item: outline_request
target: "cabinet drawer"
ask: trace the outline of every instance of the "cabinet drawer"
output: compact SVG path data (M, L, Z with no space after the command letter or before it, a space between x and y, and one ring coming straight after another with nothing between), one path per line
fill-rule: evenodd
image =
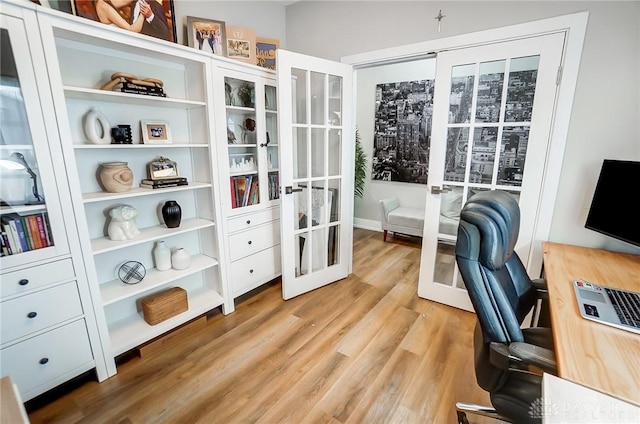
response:
M280 233L279 220L268 224L257 227L249 231L245 231L229 236L230 256L230 260L233 261L273 246L280 243Z
M279 220L279 207L269 209L240 217L232 218L227 221L228 229L228 233L232 233L243 230L250 229L274 220Z
M232 288L234 296L241 294L256 285L265 282L281 273L281 267L280 244L271 248L264 250L253 255L231 263L230 269L231 273L229 280L232 282Z
M2 284L0 284L0 296L2 298L39 288L57 282L73 279L75 275L71 258L51 263L32 267L17 271L10 272L2 274Z
M37 331L41 330L72 318L82 315L82 309L78 292L75 281L64 284L0 303L0 314L2 321L0 325L0 340L2 344Z
M9 347L0 351L0 371L2 376L10 375L13 381L17 385L24 400L28 400L40 386L46 386L48 382L59 378L84 365L85 366L93 360L84 319L72 323ZM65 380L74 376L66 375Z

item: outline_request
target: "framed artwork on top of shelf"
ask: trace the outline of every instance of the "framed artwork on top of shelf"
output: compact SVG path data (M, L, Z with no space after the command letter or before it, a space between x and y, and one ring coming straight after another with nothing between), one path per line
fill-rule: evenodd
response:
M234 26L228 26L226 31L227 39L227 57L252 64L256 64L256 47L255 49L256 38L253 30L254 29Z
M172 142L170 128L168 122L162 121L141 121L141 131L143 144L171 144Z
M187 31L188 45L199 50L209 52L215 55L226 56L226 26L224 21L193 17L194 16L187 16Z
M279 40L275 39L266 38L260 37L256 37L256 65L269 69L276 70L276 51L279 47Z
M73 8L75 15L79 16L109 25L114 25L120 28L172 42L177 42L174 7L174 0L73 0Z

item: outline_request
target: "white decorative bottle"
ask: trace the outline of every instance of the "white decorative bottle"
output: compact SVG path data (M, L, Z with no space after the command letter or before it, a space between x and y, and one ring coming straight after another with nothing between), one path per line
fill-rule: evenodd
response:
M159 271L165 271L171 269L172 264L171 261L171 251L164 241L161 240L156 242L156 246L153 252L156 268Z
M177 248L173 253L171 257L171 262L174 269L181 270L188 268L190 266L191 258L189 253L183 248Z

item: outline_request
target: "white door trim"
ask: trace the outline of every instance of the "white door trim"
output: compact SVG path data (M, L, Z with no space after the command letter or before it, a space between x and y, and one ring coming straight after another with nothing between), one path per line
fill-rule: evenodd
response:
M542 241L548 240L549 237L569 127L575 91L589 13L586 11L577 13L477 32L416 43L342 57L341 62L353 65L354 69L370 67L393 62L412 60L446 50L459 49L558 32L566 33L562 64L562 69L555 114L550 136L550 143L539 207L540 211L534 231L533 244L529 258L522 261L528 263L527 269L532 277L539 276L542 266Z

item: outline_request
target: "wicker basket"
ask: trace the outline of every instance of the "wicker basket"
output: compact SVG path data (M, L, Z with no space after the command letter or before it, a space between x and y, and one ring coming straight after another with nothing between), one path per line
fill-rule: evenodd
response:
M146 322L151 325L155 325L181 313L187 311L188 307L187 294L185 290L179 287L175 287L154 294L147 297L142 300L142 305L143 315Z

